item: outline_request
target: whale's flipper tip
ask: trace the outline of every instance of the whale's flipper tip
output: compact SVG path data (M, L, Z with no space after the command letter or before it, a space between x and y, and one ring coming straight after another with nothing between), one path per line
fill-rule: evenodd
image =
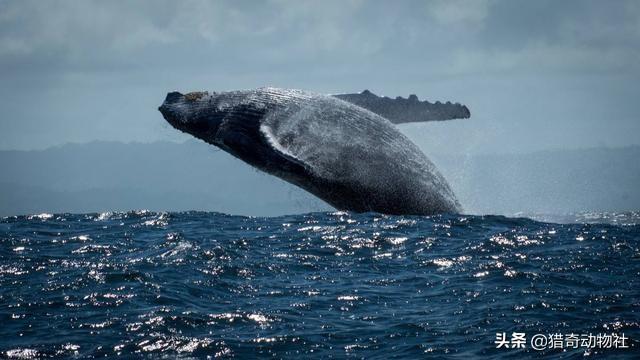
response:
M387 97L379 97L367 89L359 93L344 94L332 95L335 97L366 109L386 118L395 124L412 122L435 121L458 119L465 119L470 117L470 112L467 106L461 104L448 102L444 103L439 102L431 103L426 100L420 101L416 94L411 94L407 99L399 96L394 99Z

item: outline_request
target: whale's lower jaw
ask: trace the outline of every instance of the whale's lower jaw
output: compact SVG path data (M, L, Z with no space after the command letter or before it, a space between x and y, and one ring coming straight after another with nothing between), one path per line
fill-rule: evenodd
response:
M462 209L458 203L434 194L425 194L421 197L418 193L395 192L391 189L365 189L359 184L343 183L314 176L305 166L286 172L256 167L257 169L290 183L312 194L338 210L355 212L359 213L372 212L393 215L421 215L425 216L446 213L461 213Z
M311 165L303 163L296 159L290 158L274 147L267 140L255 146L259 149L260 159L253 156L254 152L246 153L238 151L224 144L206 141L259 170L296 186L312 194L338 210L358 212L358 213L373 212L394 215L431 215L443 213L460 213L461 209L456 201L451 201L432 193L419 196L420 190L416 188L415 192L399 191L388 188L368 188L360 184L338 181L321 177L316 173Z
M374 212L393 215L431 215L443 213L458 213L462 210L455 204L440 201L428 204L414 202L409 199L403 199L399 202L397 198L389 197L381 197L379 193L371 192L362 192L354 193L349 186L332 185L330 189L320 194L315 194L338 210L358 212Z
M260 153L269 158L268 166L263 166L264 162L257 163L254 158L242 157L227 148L221 148L261 171L269 174L294 185L312 194L338 210L355 212L359 213L372 212L394 215L431 215L445 213L461 213L462 209L455 199L451 200L435 192L426 192L418 186L409 192L406 188L399 190L388 187L369 187L365 185L325 178L319 175L310 164L306 164L283 154L280 149L275 149L269 141L262 143Z

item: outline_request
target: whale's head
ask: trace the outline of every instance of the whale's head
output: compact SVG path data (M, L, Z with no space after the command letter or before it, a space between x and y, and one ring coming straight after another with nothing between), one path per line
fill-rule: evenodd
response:
M230 107L223 94L203 92L193 92L185 94L178 92L169 92L159 109L166 121L170 123L174 128L192 135L208 142L215 142L215 138L222 122L229 112Z
M269 151L264 148L266 145L260 131L260 124L270 107L270 100L266 97L257 96L254 91L231 91L229 92L195 92L184 94L177 92L168 93L164 102L159 108L165 119L175 128L220 148L254 165L258 166L266 161L265 156Z
M274 148L271 139L264 134L262 127L263 120L291 105L283 95L281 90L270 88L222 92L195 92L184 94L177 92L168 93L165 100L159 109L166 121L170 123L174 128L198 138L223 150L253 166L286 179L292 179L305 171L303 165Z

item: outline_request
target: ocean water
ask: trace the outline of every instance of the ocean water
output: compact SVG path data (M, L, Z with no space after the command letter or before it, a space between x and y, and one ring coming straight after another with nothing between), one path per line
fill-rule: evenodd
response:
M141 211L124 213L36 215L3 218L0 222L0 357L21 358L68 357L90 358L103 356L190 358L222 357L249 358L398 358L451 357L536 358L543 354L550 358L582 358L586 355L636 359L640 357L640 221L639 213L552 216L520 217L443 215L428 217L343 213L317 213L269 218L232 216L208 212L160 213ZM578 344L574 349L568 341L573 336L588 338L602 335L603 342ZM552 340L562 337L561 346L531 346L534 337ZM499 346L504 332L509 347ZM617 348L604 341L615 336ZM525 342L518 345L515 336L524 336Z

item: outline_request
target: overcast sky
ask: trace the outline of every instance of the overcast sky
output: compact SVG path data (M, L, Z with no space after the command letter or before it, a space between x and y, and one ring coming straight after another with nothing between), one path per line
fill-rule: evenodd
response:
M0 149L37 149L72 142L108 140L149 142L159 140L183 141L186 137L166 125L157 109L168 91L227 90L269 86L300 88L329 93L368 90L390 96L416 94L422 99L460 102L469 105L473 118L449 122L402 125L401 130L427 151L460 152L523 152L548 149L640 144L638 107L640 76L640 1L321 1L136 1L0 1Z

